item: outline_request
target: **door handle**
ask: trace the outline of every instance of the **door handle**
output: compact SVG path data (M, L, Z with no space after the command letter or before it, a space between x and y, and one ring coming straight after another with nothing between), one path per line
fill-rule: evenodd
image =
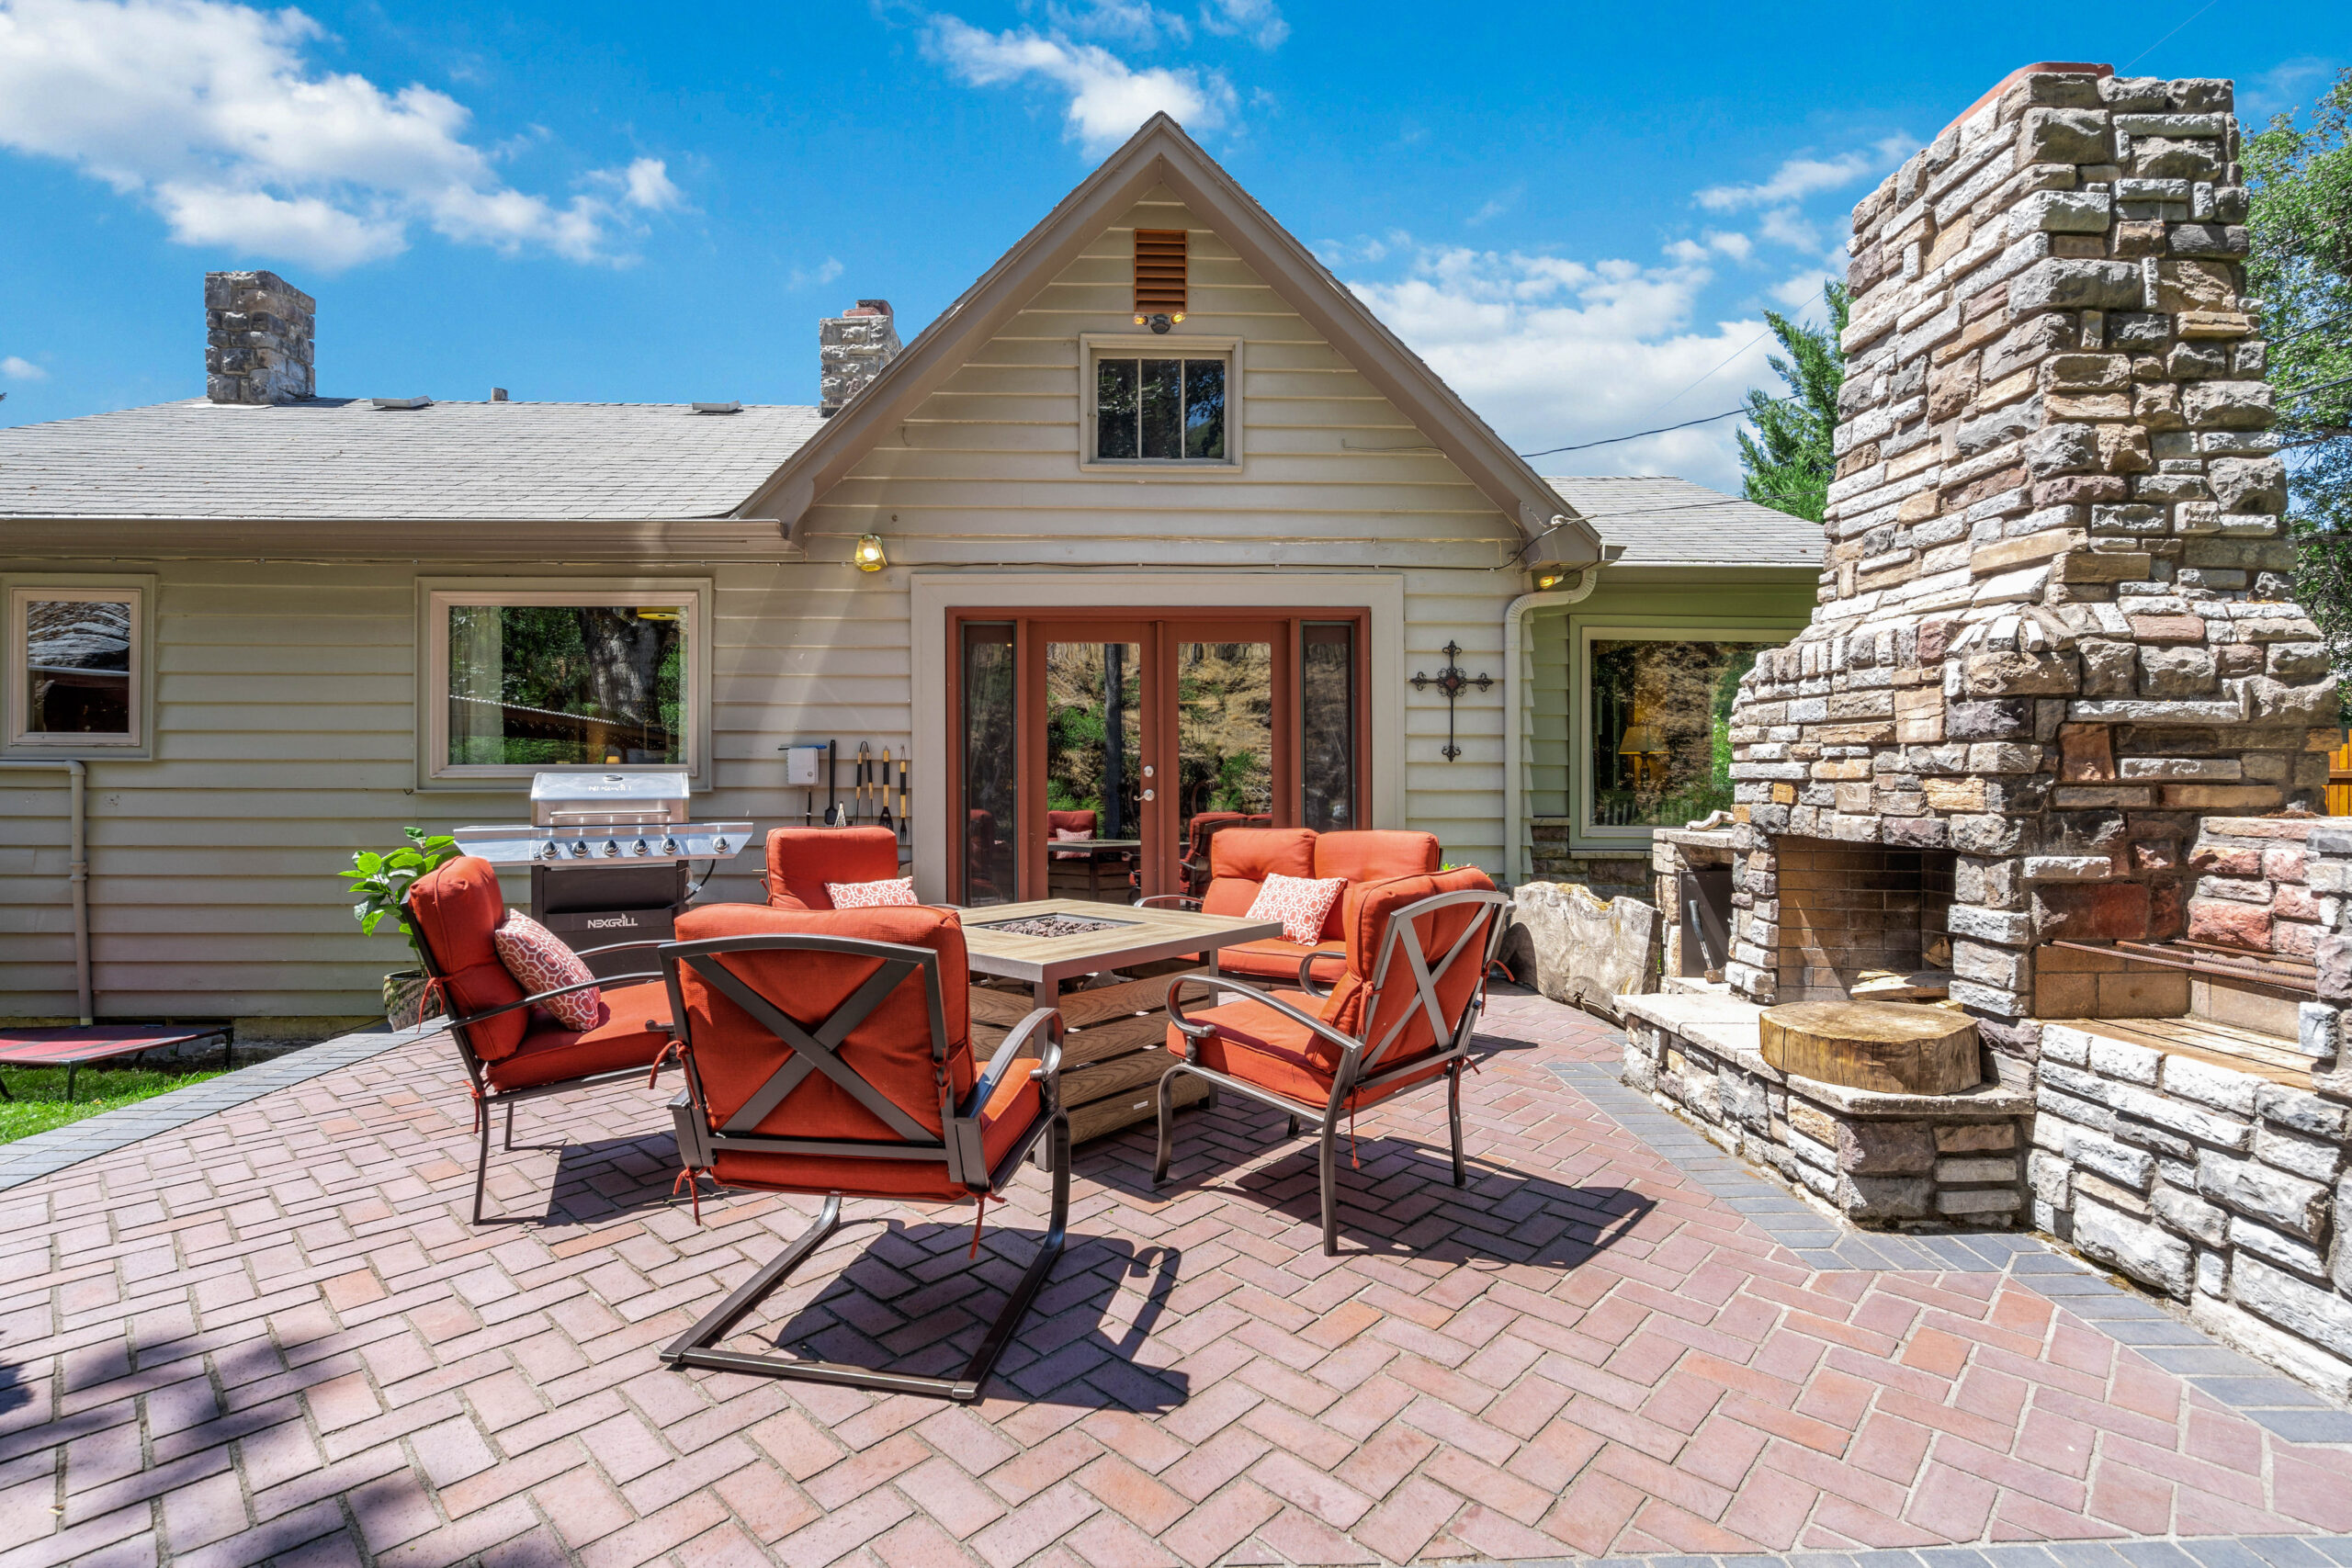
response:
M1142 791L1141 797L1143 801L1149 802L1155 799L1155 791L1148 788Z

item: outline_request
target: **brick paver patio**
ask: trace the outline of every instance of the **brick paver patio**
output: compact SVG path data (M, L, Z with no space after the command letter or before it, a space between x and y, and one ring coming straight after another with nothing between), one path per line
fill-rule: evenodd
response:
M739 1193L705 1203L703 1228L669 1201L668 1082L526 1110L492 1189L512 1223L469 1227L469 1104L449 1047L432 1038L386 1050L0 1192L0 1562L442 1562L1006 1564L1324 1563L1893 1548L2046 1540L2352 1534L2352 1453L2335 1413L2295 1398L2154 1309L2017 1237L1891 1247L1775 1231L1770 1190L1714 1169L1605 1088L1614 1032L1552 1003L1506 996L1489 1012L1486 1064L1466 1092L1474 1177L1466 1193L1448 1184L1439 1095L1363 1118L1337 1260L1319 1255L1310 1154L1269 1115L1228 1106L1184 1117L1176 1183L1155 1198L1141 1136L1082 1153L1069 1250L985 1403L977 1407L661 1368L655 1352L801 1226L814 1201ZM1043 1210L1040 1178L967 1264L968 1216L876 1204L758 1322L768 1336L833 1357L954 1362L1024 1260ZM2328 1561L2305 1545L2263 1540L2199 1552L2211 1564Z

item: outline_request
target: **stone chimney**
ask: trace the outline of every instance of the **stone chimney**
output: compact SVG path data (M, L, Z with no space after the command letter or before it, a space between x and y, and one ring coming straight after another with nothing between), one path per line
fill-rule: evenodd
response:
M896 332L891 306L884 299L862 299L840 317L820 319L820 414L830 419L879 375L902 346Z
M1751 1000L1781 1001L1845 968L1818 906L1822 890L1881 886L1925 917L1913 940L1931 964L1949 947L1950 997L1976 1017L1997 1058L2031 1056L2034 1017L2083 1016L2081 997L2037 996L2037 984L2089 961L2048 942L2178 940L2308 960L2316 928L2305 918L2248 932L2192 897L2215 822L2322 808L2338 704L2326 650L2290 592L2295 552L2281 525L2286 499L2257 313L2241 296L2247 204L2228 81L2115 78L2102 67L2041 67L2020 73L1907 162L1854 212L1849 325L1819 608L1795 642L1759 656L1732 713L1739 868L1730 982Z
M269 271L208 272L206 285L208 397L212 402L232 404L285 404L314 397L314 299Z

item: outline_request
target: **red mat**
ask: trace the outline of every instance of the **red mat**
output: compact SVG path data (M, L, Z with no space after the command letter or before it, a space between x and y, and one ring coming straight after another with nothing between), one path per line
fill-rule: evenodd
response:
M30 1066L72 1066L154 1048L217 1038L228 1032L225 1028L167 1030L138 1025L88 1026L0 1030L0 1065Z

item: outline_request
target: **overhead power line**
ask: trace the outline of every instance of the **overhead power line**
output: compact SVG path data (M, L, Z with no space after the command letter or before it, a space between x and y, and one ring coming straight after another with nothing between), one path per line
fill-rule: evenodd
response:
M1747 413L1749 406L1743 403L1741 407L1720 413L1671 425L1595 441L1519 454L1521 457L1530 459L1620 443L1692 427ZM1794 400L1796 393L1765 400L1769 404Z

